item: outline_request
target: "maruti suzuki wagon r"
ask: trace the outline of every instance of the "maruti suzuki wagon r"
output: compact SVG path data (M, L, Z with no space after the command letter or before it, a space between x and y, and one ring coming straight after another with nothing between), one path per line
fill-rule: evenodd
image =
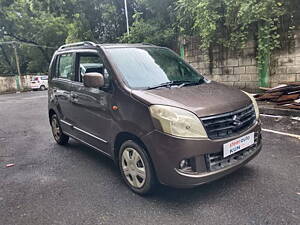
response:
M180 188L193 187L218 179L234 171L244 165L256 156L261 149L261 126L257 104L253 97L245 92L207 79L201 75L170 49L147 44L95 44L91 42L82 42L62 46L56 51L52 59L49 70L49 89L48 94L49 118L54 138L58 144L65 145L71 137L101 152L115 161L126 184L136 193L145 194L154 190L157 183Z

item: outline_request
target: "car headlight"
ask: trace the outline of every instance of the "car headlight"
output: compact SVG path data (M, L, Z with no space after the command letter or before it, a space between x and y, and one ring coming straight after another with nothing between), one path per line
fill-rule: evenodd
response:
M259 110L258 105L256 100L251 94L244 91L243 92L247 95L248 95L252 102L255 110L256 118L257 119L259 119Z
M207 136L206 132L199 118L193 113L186 110L174 107L162 105L151 105L150 108L150 112L152 117L160 122L161 128L164 132L176 136L180 137L193 138L206 138Z

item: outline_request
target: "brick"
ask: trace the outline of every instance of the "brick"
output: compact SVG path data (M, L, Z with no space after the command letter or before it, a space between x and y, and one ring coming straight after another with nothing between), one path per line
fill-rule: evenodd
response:
M257 75L253 75L255 74L251 75L251 81L256 81L254 82L259 81L259 76Z
M252 62L252 58L248 57L243 57L239 59L239 66L246 66L253 65Z
M228 81L227 77L229 76L226 75L221 75L220 77L220 81L223 82L224 82Z
M246 48L244 49L243 50L243 54L248 57L254 57L255 55L255 48Z
M246 44L246 48L254 48L256 45L255 41L248 41Z
M237 60L239 59L228 59L226 63L227 66L238 66L239 61Z
M295 58L293 57L279 57L278 62L279 66L290 66L294 65Z
M227 75L227 80L230 81L234 82L239 81L239 76L237 75Z
M288 81L287 78L287 76L285 75L280 75L279 80L280 82L287 81Z
M223 67L223 69L222 74L227 75L233 74L233 67Z
M287 77L286 78L288 82L295 82L296 80L296 76L298 75L294 74L289 74L285 76Z
M198 69L198 63L194 62L190 63L191 66L196 69L197 67Z
M256 90L258 87L258 82L246 82L245 85L246 83L246 88L250 90Z
M274 69L276 74L286 74L287 72L287 67L286 66L283 66L279 67L275 67Z
M280 80L280 76L278 75L272 75L274 76L270 76L270 81L273 82L279 82Z
M245 72L245 67L234 67L234 74L244 74Z
M225 82L226 85L230 86L234 86L234 82Z
M251 81L251 75L247 74L248 75L241 75L240 77L240 81Z
M199 68L209 68L209 63L203 62L199 62L198 65Z
M300 33L298 30L298 33L294 36L295 42L295 47L300 47Z
M221 80L221 76L219 75L214 75L213 78L214 81L220 82Z
M270 82L270 87L273 88L279 85L279 83L277 82Z
M295 63L296 65L300 65L300 56L297 56L295 59Z
M207 75L205 75L206 78L210 80L213 80L213 76Z
M293 66L287 67L287 73L290 74L294 73L295 74L300 74L300 65L298 66Z
M222 74L222 69L220 68L214 68L212 73L215 75L219 75Z
M246 87L246 83L244 82L236 82L235 81L234 86L242 89Z
M257 67L255 66L247 66L246 69L246 73L252 74L256 74L258 71L257 72Z

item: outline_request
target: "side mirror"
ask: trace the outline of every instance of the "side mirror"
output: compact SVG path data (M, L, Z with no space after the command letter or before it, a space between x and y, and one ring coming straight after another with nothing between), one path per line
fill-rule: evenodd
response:
M85 73L83 76L83 83L85 87L94 88L100 88L104 87L105 82L104 81L104 76L100 73L92 72L94 73Z

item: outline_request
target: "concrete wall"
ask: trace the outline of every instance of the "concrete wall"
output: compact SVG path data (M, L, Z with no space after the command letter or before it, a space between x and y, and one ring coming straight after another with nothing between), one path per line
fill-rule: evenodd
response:
M18 91L17 89L16 76L0 76L0 94L5 93L9 93ZM26 76L21 76L21 80L20 78L21 84L21 89L22 91L30 89L30 83L32 75L24 75Z
M233 86L245 89L253 90L257 90L259 86L259 78L255 50L255 42L249 42L245 48L240 53L226 52L216 48L212 50L212 56L213 60L210 64L210 57L208 56L208 52L201 51L199 48L199 39L192 37L185 40L185 59L196 69L201 73L206 75L207 78ZM270 86L272 87L276 86L282 82L300 81L300 30L295 33L295 40L294 45L291 49L285 48L280 50L276 50L272 55L270 73Z

